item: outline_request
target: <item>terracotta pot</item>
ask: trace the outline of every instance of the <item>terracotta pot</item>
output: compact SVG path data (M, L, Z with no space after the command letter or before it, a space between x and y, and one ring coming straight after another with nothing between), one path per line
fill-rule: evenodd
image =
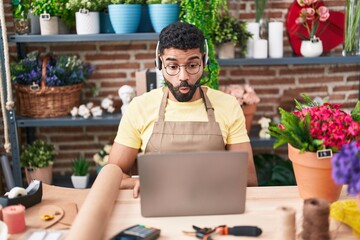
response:
M246 128L249 135L250 133L251 127L254 114L256 110L257 106L256 104L251 104L249 105L243 105L242 108L245 118L246 124Z
M322 198L327 200L331 202L338 200L341 192L342 185L338 185L333 181L332 176L332 171L331 158L318 159L315 152L305 152L301 154L299 152L300 150L295 148L288 143L288 152L289 158L292 162L295 176L300 195L303 199L312 198Z
M25 172L26 178L28 183L30 183L33 179L40 180L44 183L51 185L52 183L52 170L53 166L51 165L47 166L49 167L41 168L25 168Z

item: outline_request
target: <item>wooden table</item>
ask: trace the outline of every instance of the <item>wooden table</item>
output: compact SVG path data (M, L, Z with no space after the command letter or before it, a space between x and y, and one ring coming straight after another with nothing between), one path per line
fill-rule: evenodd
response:
M277 207L284 206L293 207L296 211L296 226L298 234L301 230L303 201L299 196L298 191L296 186L287 186L283 187L248 187L247 194L246 210L244 214L180 217L169 217L145 218L141 216L139 199L133 199L131 190L120 190L111 218L108 223L107 229L104 235L104 239L109 239L121 230L136 224L143 224L159 228L161 229L161 237L158 239L197 239L194 237L187 236L182 233L183 230L192 231L192 225L196 225L202 227L214 227L220 225L226 225L230 226L241 225L251 225L260 227L263 232L261 236L256 239L273 239L273 235L275 230L276 212ZM43 200L41 204L56 204L57 201L75 201L80 207L90 189L83 190L57 187L44 185ZM331 220L330 230L334 239L348 240L349 239L359 239L352 234L352 230L345 225ZM255 239L251 237L214 236L215 239ZM351 196L347 196L345 186L341 195L340 200L351 199ZM9 239L22 239L25 234L14 235Z

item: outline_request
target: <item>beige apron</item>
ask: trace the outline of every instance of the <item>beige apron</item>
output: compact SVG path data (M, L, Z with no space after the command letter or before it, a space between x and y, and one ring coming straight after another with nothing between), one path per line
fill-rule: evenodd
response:
M203 99L208 117L208 122L170 121L165 121L165 109L169 92L169 90L166 86L165 88L159 112L159 119L154 124L153 131L145 150L145 153L154 152L173 152L186 151L225 150L225 145L219 124L215 121L214 110L208 98L200 86L200 92Z

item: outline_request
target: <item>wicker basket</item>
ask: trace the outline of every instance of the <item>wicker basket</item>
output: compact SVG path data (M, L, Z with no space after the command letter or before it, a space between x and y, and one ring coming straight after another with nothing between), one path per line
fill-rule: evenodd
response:
M42 77L41 86L36 85L32 85L32 86L15 84L14 87L16 91L16 95L19 103L19 109L18 114L24 116L36 118L49 118L54 117L65 116L69 114L71 110L74 106L79 106L80 102L81 88L82 90L83 85L82 83L68 86L63 86L47 87L45 82L46 76L46 65L49 57L44 57L42 64Z

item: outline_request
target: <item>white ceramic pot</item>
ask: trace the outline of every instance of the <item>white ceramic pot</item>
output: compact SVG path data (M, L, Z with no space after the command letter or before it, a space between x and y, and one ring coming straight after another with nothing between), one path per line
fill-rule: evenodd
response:
M99 12L90 12L87 11L83 12L76 12L76 31L78 35L83 34L96 34L100 33L100 17Z
M76 188L82 189L87 188L87 187L89 180L90 175L88 174L85 176L76 176L72 175L71 178L72 183L75 189Z
M303 40L301 43L300 51L303 57L317 57L321 55L323 51L323 47L322 42L319 38L313 38L315 39L307 40Z
M50 17L49 15L45 14L41 14L40 17L40 25L41 35L56 35L59 33L58 28L58 17Z

